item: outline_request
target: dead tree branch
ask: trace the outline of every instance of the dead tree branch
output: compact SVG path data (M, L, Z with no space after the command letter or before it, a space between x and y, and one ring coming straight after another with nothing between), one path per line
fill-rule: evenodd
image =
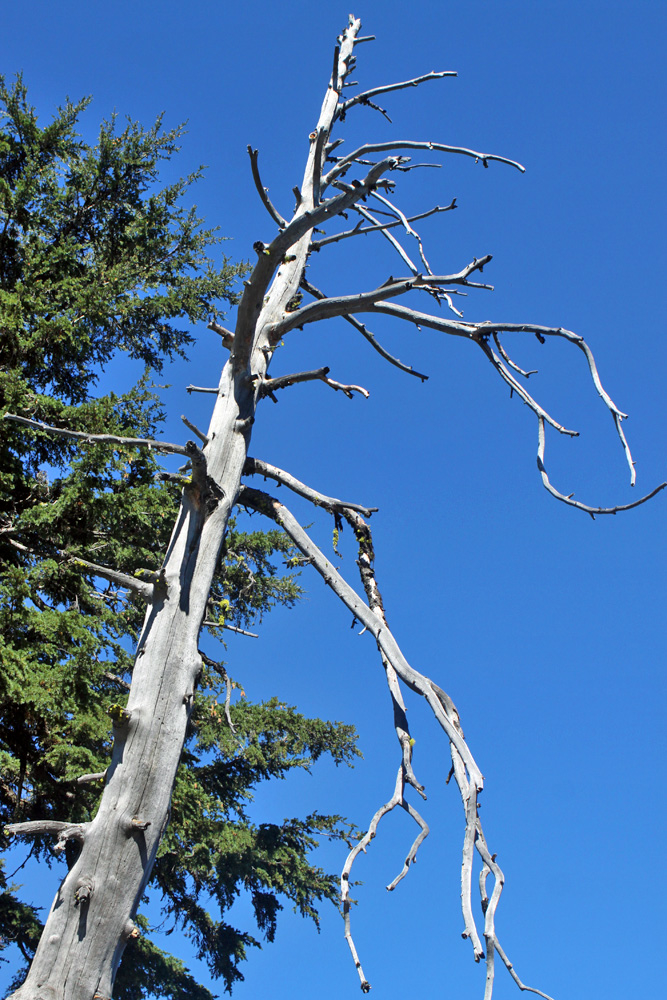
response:
M414 274L409 277L396 279L392 277L382 285L372 291L349 295L322 299L291 312L272 328L272 338L277 341L291 330L302 325L338 316L345 316L360 312L381 311L382 304L388 299L400 296L413 289L433 287L450 284L466 285L468 277L477 270L481 270L492 258L490 254L478 260L474 260L460 271L450 275ZM460 331L460 335L470 336L471 324L464 326L456 325L451 328Z
M663 482L643 497L629 504L616 506L608 508L589 506L573 499L573 494L565 495L558 491L551 483L544 464L545 444L545 422L543 417L538 414L538 444L537 463L543 484L549 493L561 502L586 512L594 519L597 514L613 514L634 508L643 504L667 487L667 482Z
M341 391L349 398L353 398L354 391L368 398L369 391L359 385L344 384L328 378L330 369L326 366L319 369L266 379L260 385L260 396L267 395L275 399L273 392L301 382L320 380L330 387L337 391Z
M397 219L387 223L377 223L364 227L360 223L352 229L318 240L312 240L310 247L311 251L317 252L326 246L354 236L387 230L403 225L401 219ZM411 223L431 216L435 214L450 211L456 208L456 198L447 206L436 206L429 210L410 217L406 220ZM354 210L362 211L362 207L357 205Z
M373 512L377 512L378 508L371 508L329 497L309 487L288 473L268 463L254 458L248 457L244 466L243 475L260 475L274 480L279 484L286 486L298 495L308 500L316 506L320 506L332 512L340 513L346 510L358 512L369 518Z
M393 366L404 372L415 376L423 382L428 379L428 375L419 372L392 355L379 343L374 335L360 322L354 316L344 316L343 318L355 328L371 345L376 352ZM324 299L328 297L304 277L301 282L301 287L312 295L318 299Z
M365 104L370 103L370 99L379 95L417 86L425 82L440 79L446 77L457 77L457 71L443 71L441 72L433 72L405 81L383 86L372 88L352 98L347 100L340 105L337 117L342 119L349 110L356 105Z
M464 155L472 158L477 162L482 162L483 166L487 167L490 161L500 162L514 167L523 173L525 169L520 163L504 157L493 154L486 154L463 147L452 146L430 141L401 140L382 143L373 143L365 144L346 156L341 158L336 164L322 179L322 186L323 190L335 180L346 172L359 159L368 155L377 153L413 149L424 150Z
M215 321L208 322L208 329L216 333L221 337L223 346L230 350L233 348L234 340L234 334L223 327Z
M186 447L153 439L124 437L104 434L94 434L56 427L45 423L13 414L5 413L3 419L37 430L63 437L92 444L114 444L124 447L145 447L160 452L188 455Z
M258 165L258 150L248 145L247 149L250 159L253 179L257 190L264 205L271 217L281 229L287 227L287 222L273 205L269 197L268 188L264 187L261 181Z
M464 739L457 713L450 708L454 703L429 679L409 665L384 620L363 602L312 540L285 506L265 493L242 486L237 501L268 516L282 527L336 595L373 636L382 655L409 689L425 697L435 716L449 740L454 774L462 799L465 818L465 830L462 857L462 912L464 920L464 936L471 939L476 962L484 957L484 951L472 912L471 895L473 853L476 849L484 861L488 854L478 814L478 797L484 786L483 777ZM370 988L362 972L357 953L352 943L352 952L365 992ZM492 934L491 943L496 946L495 931L487 929Z

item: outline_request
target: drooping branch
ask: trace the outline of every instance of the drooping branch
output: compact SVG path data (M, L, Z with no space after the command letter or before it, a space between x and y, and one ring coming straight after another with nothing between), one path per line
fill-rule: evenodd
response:
M622 420L628 417L616 405L603 387L592 351L582 336L560 327L556 328L535 324L498 323L487 321L480 323L461 322L441 318L386 300L417 288L437 287L441 284L458 284L473 287L467 276L475 270L481 270L492 258L488 256L475 260L458 274L449 276L415 275L410 278L392 279L373 291L356 295L325 298L310 286L319 300L289 314L274 329L274 337L282 336L292 328L322 319L341 315L350 320L355 312L383 313L413 324L473 340L482 350L500 376L534 413L538 419L544 420L561 433L577 437L579 432L568 429L553 418L516 379L504 362L522 375L527 375L512 362L504 350L501 355L496 353L489 344L489 336L497 343L498 334L516 332L533 333L542 343L548 336L564 339L578 347L585 356L591 377L598 393L610 412L631 473L631 486L635 483L635 470L631 452L622 427ZM654 496L663 487L659 487L634 504L609 508L589 508L585 505L573 504L590 513L612 513L639 505ZM543 483L558 499L567 499L551 488L543 473Z
M378 508L370 508L357 504L339 500L325 495L309 487L288 473L270 464L248 456L242 473L246 476L257 475L272 479L278 483L286 486L296 494L308 500L316 506L320 506L334 513L341 513L345 510L358 512L369 518L373 512L377 512Z
M449 740L453 766L452 770L461 795L465 818L465 829L462 856L461 882L462 911L465 927L463 935L471 940L476 962L485 956L472 912L471 895L473 853L476 849L483 862L493 861L490 870L498 880L495 904L502 888L502 875L487 847L478 815L478 798L483 788L483 777L464 739L459 720L450 698L428 678L409 665L385 622L363 602L307 534L287 508L265 493L242 486L237 502L263 513L280 524L304 555L344 604L375 638L379 651L392 667L400 679L413 691L424 696ZM490 967L498 944L494 927L487 922L485 926ZM347 923L347 935L365 992L370 988L361 969L361 964L350 937ZM485 1000L490 1000L493 978L487 971L487 990Z
M63 437L92 444L115 444L125 447L145 447L161 452L187 455L187 447L167 442L145 438L134 438L103 434L94 434L56 427L45 423L13 414L5 413L3 419L37 430Z
M428 375L419 372L392 355L380 344L372 333L359 321L353 316L344 316L343 318L355 328L371 345L377 353L392 365L396 367L400 370L417 377L423 382L428 379ZM318 299L327 299L326 295L304 277L301 282L301 287L306 291Z
M259 392L260 396L269 395L276 401L273 395L275 391L282 389L301 382L320 380L330 387L337 391L342 391L348 398L352 398L355 391L368 399L369 391L359 385L344 384L328 378L330 369L326 366L319 369L266 379L261 383Z
M375 638L381 650L394 667L399 677L414 691L423 695L434 709L451 742L456 746L479 787L483 785L482 775L461 735L457 721L448 716L435 691L431 681L409 665L390 631L342 578L337 570L317 547L287 508L269 495L246 486L242 486L237 499L238 503L260 511L281 525L297 546L353 614Z
M667 487L667 482L663 482L646 495L631 503L607 508L590 506L573 499L573 494L565 495L558 491L551 483L544 464L545 444L545 433L544 418L538 415L538 444L537 463L543 484L549 493L561 502L590 514L594 520L596 514L613 514L634 508L646 502Z

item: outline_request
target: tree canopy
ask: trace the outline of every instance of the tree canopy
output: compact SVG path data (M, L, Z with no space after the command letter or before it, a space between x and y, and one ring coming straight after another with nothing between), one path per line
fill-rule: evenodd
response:
M233 282L245 267L209 257L221 241L183 201L200 170L161 189L159 170L176 152L183 129L104 121L94 146L77 135L77 121L89 101L66 102L47 126L41 126L20 80L0 83L0 309L0 408L90 433L158 439L164 419L152 376L190 343L193 323L215 320L222 306L234 301ZM94 815L110 753L113 715L123 706L131 678L134 646L145 610L141 599L121 591L122 573L154 574L168 542L180 490L160 466L159 450L103 444L85 448L4 422L0 442L0 819L2 823L54 816L82 823ZM285 901L317 922L317 904L336 897L335 880L308 858L319 837L348 838L351 829L338 817L318 813L257 826L247 814L254 787L328 756L337 763L350 763L357 752L352 727L307 718L275 697L260 705L230 696L233 683L222 665L206 655L197 703L173 793L171 822L151 882L169 921L193 939L196 952L228 989L239 979L248 948L275 937L277 916ZM245 531L233 525L211 595L208 629L218 639L228 627L246 628L276 603L291 606L299 597L291 543L281 531ZM115 986L119 1000L156 995L203 1000L210 996L179 961L151 944L148 920L138 917L143 934L129 946ZM3 874L0 898L0 947L15 944L28 961L41 932L40 916ZM126 392L94 394L100 373L121 350L144 365L146 373ZM223 916L242 889L250 895L257 930L232 927ZM35 838L31 852L50 865L56 858L47 839ZM77 851L68 844L69 864Z

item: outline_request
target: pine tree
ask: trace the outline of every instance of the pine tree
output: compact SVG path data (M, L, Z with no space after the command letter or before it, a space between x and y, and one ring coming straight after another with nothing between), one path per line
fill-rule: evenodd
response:
M177 151L181 130L104 121L96 145L85 144L75 130L88 101L66 102L47 127L40 127L21 80L10 86L0 79L0 408L41 421L61 423L81 432L157 440L164 415L150 378L171 358L185 353L193 323L217 320L219 303L233 301L232 282L244 269L225 258L216 266L207 255L220 241L182 201L201 171L160 189L158 168ZM178 507L180 486L160 465L158 449L105 443L79 450L76 439L54 439L3 421L0 445L0 709L0 816L3 824L51 817L84 823L94 815L110 753L114 715L123 712L145 605L134 592L123 589L123 574L155 575ZM247 810L254 786L328 755L337 763L350 762L356 752L352 728L306 718L275 699L258 706L230 697L233 683L222 665L205 655L197 702L173 792L171 822L151 878L169 916L194 940L196 951L228 988L242 976L238 966L257 937L226 924L223 916L243 885L250 893L259 934L272 941L282 897L317 922L317 902L336 897L335 880L307 859L320 834L338 839L348 833L339 817L316 814L277 825L253 825ZM225 627L245 628L274 604L292 605L301 593L294 575L278 570L294 553L283 531L245 532L231 525L209 603L209 633L220 638ZM142 935L130 943L116 982L117 1000L146 996L146 982L161 996L203 1000L210 995L177 960L151 944L147 921L139 916ZM38 915L0 873L0 946L15 943L28 961L42 931ZM93 395L100 374L119 350L145 365L145 375L128 392ZM35 837L31 851L50 865L56 858L50 838ZM77 845L69 841L62 853L71 865ZM209 914L211 896L220 912Z

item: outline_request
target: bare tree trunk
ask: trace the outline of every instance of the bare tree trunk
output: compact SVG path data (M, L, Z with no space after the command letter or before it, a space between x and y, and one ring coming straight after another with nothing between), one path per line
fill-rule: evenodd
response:
M312 141L300 201L289 235L281 233L269 248L260 248L259 261L241 299L230 358L223 370L204 449L191 445L192 482L184 488L180 510L160 577L153 587L139 644L127 706L114 721L114 751L98 813L86 827L62 827L59 842L76 837L81 843L80 855L57 892L26 981L13 995L14 1000L88 1000L111 997L115 974L127 941L138 933L132 922L152 869L169 816L170 799L192 709L194 692L201 665L198 640L230 513L237 498L259 397L273 349L269 334L300 286L312 232L307 218L314 205L313 185L315 157L324 150L321 142ZM333 121L342 81L339 75L328 88L316 133L327 138ZM348 31L337 64L342 74L354 43L354 31Z
M348 394L365 389L329 380L327 368L269 379L266 372L275 347L291 329L332 316L344 316L384 358L404 371L425 378L383 349L354 313L380 313L466 340L479 347L502 379L535 414L538 424L538 465L545 487L561 501L594 515L625 509L589 507L554 489L544 466L545 422L563 434L574 434L550 417L516 378L527 375L509 357L498 339L506 331L564 339L583 351L596 389L612 415L634 478L633 462L620 424L624 417L602 387L591 352L582 337L567 330L533 325L464 322L451 299L461 288L490 288L469 279L492 259L483 256L452 275L433 275L411 222L448 206L409 219L385 196L394 184L384 179L386 172L410 170L409 160L397 150L421 150L460 154L488 164L492 159L524 169L503 157L427 141L400 141L366 145L341 158L332 156L331 127L358 103L372 106L377 95L450 75L442 72L368 91L343 102L343 82L353 65L360 22L352 17L336 48L333 73L316 127L310 135L309 156L294 215L288 223L271 204L258 176L256 151L249 150L258 192L280 232L270 244L255 243L258 260L241 299L234 335L215 326L232 354L221 375L211 423L202 446L158 446L189 455L192 469L162 570L151 585L86 562L86 566L142 593L149 602L134 669L128 705L116 711L114 751L98 813L90 824L20 823L8 828L16 834L56 833L61 847L70 839L80 842L80 855L58 891L26 981L13 996L17 1000L108 1000L125 943L138 933L132 923L168 820L171 793L182 750L201 663L198 640L231 509L238 499L279 522L343 602L376 640L387 675L401 757L394 795L374 816L367 836L351 854L342 876L345 928L363 990L369 990L351 935L347 878L356 855L369 844L382 817L399 805L406 810L420 828L402 871L389 888L405 876L429 827L405 797L406 785L423 794L412 768L412 745L399 681L426 699L448 739L454 778L461 793L465 817L461 880L464 937L470 939L476 961L487 958L486 999L492 998L495 953L523 991L524 986L497 940L494 921L504 877L486 843L477 811L483 777L464 739L456 708L442 689L408 664L387 626L373 571L372 540L360 506L325 497L278 468L246 458L258 400L296 382L318 379ZM389 239L410 273L406 278L390 279L373 290L329 299L304 277L308 251L370 231ZM359 564L367 605L349 586L285 508L270 497L240 485L244 468L247 476L259 471L350 522L359 543ZM447 304L458 318L452 320L392 302L412 290ZM349 211L360 216L354 228L312 242L313 229ZM482 861L480 888L485 949L471 909L473 854ZM421 266L416 265L389 231L397 226L417 242ZM369 198L382 205L379 221L364 204ZM297 293L301 287L315 300L301 307ZM362 169L363 177L346 183L345 174ZM50 432L71 433L9 416ZM489 876L495 881L490 897L485 888Z

